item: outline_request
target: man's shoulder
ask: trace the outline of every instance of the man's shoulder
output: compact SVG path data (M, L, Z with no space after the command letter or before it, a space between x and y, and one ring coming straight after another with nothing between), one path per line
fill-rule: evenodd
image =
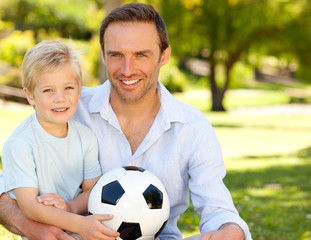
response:
M187 103L183 102L179 100L175 97L166 89L164 85L160 83L159 85L160 89L160 98L166 113L166 115L177 122L192 123L196 123L199 121L209 122L207 118L202 111Z
M90 128L83 124L78 121L74 120L75 119L70 119L70 124L75 126L76 127L76 131L77 131L84 136L94 135L92 134L94 134Z
M175 101L176 106L178 106L178 110L185 120L185 122L190 123L196 124L199 122L204 122L209 124L210 123L206 115L201 111L197 108L187 103L181 101L175 98L176 103Z
M103 85L99 85L94 87L89 87L83 86L82 88L81 99L85 99L93 96L96 92L100 91L100 90L102 86Z

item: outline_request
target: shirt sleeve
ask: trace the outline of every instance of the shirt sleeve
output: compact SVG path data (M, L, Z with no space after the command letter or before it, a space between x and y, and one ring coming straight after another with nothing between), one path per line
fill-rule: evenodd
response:
M13 197L12 193L15 188L22 187L31 187L38 188L38 183L36 175L36 171L33 154L32 147L25 141L21 139L17 139L13 138L5 143L2 154L3 170L5 186L5 190Z
M251 240L252 239L247 225L239 215L233 203L231 195L229 191L226 187L223 182L226 172L221 150L219 142L211 125L209 123L203 125L193 141L197 142L193 151L193 157L189 164L189 174L190 178L189 183L189 187L191 192L191 196L195 211L201 216L200 225L200 230L202 233L218 229L223 224L227 222L232 222L236 223L244 230L247 240Z
M5 192L5 187L3 173L2 171L0 174L0 197L2 194L3 193Z
M88 129L89 131L87 140L84 144L86 147L84 154L84 179L91 179L97 177L101 175L101 170L98 155L98 143L95 134Z

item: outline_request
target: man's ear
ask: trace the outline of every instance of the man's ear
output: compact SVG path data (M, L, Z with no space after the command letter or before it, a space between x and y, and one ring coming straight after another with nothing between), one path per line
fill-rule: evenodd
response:
M33 94L31 94L29 90L26 88L23 89L23 90L26 96L27 100L28 101L30 105L34 106L35 105L35 101L34 100Z
M161 68L163 66L169 61L171 53L171 49L170 45L162 52L161 56L160 63Z

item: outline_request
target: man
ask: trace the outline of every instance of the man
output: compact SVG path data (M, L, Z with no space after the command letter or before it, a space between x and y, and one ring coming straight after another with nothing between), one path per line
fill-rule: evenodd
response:
M90 127L96 134L99 144L99 155L103 173L115 167L127 165L135 165L149 170L155 174L161 179L165 186L170 198L171 210L169 220L159 239L182 239L181 234L177 227L178 216L187 209L189 202L189 189L194 207L201 217L200 227L201 235L195 236L195 239L211 239L215 240L226 239L248 240L252 239L246 223L240 218L233 204L230 194L222 180L225 175L225 169L220 147L214 131L206 117L196 109L176 100L172 96L158 80L159 71L169 60L171 49L169 45L165 23L159 15L150 5L131 3L114 10L103 20L100 31L100 41L104 63L107 67L109 80L104 84L94 88L84 88L75 119ZM20 215L14 203L6 197L0 201L0 211L2 206L16 210L16 214ZM9 221L14 222L12 216L6 217L0 214L2 221L6 220L6 226L10 225ZM24 234L25 226L16 223ZM104 239L113 239L111 235ZM32 222L26 221L31 226Z

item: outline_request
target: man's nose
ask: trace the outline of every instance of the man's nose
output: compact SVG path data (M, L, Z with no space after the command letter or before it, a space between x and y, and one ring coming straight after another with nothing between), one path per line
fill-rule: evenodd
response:
M127 77L128 77L134 74L135 72L135 62L129 57L125 57L122 63L121 70L121 74L122 74Z

